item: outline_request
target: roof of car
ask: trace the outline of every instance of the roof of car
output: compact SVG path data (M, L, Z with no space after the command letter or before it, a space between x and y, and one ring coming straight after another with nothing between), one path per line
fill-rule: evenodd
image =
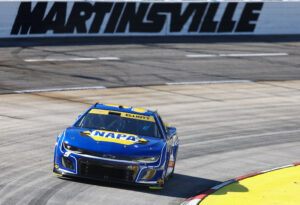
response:
M140 114L144 115L151 116L155 113L154 112L143 108L140 108L128 106L123 105L109 104L100 104L96 103L96 104L91 107L91 108L102 109L115 111L122 112L126 112L136 114Z

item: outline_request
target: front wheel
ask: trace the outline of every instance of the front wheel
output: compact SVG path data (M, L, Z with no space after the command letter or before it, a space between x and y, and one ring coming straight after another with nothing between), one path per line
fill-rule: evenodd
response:
M168 179L169 178L173 177L174 173L175 167L177 156L177 151L175 156L172 155L172 157L170 157L168 164L168 169L171 168L172 168L172 170L170 174L168 175Z

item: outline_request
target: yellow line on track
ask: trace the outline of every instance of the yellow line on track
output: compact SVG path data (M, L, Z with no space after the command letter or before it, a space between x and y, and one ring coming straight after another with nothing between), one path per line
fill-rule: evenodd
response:
M205 198L200 202L200 205L258 205L300 205L300 166L292 166L294 167L285 168L265 173L241 180L237 182L228 185L222 188L211 194Z

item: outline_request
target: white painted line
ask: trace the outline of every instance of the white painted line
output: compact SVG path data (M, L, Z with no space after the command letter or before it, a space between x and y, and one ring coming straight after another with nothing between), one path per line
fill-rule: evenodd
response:
M16 93L32 93L43 92L47 92L64 91L78 90L82 90L99 89L104 89L107 87L101 86L94 86L90 87L79 87L63 88L56 88L42 89L26 90L13 91Z
M205 58L222 57L255 57L272 56L287 56L290 54L286 53L241 53L239 54L194 54L186 55L187 58Z
M211 188L212 189L217 190L229 184L236 182L236 180L235 179L231 179L231 180L226 181L222 183Z
M87 58L54 58L38 59L24 59L25 62L53 62L76 61L107 61L120 60L120 58L116 57L103 57L91 58L85 57Z
M185 201L180 204L182 205L199 205L199 202L202 200L200 199L193 199L189 201Z
M277 170L280 169L286 168L294 166L293 164L289 164L291 165L287 165L283 166L270 169L262 171L260 172L264 173Z
M199 85L214 84L218 84L235 83L250 83L254 81L248 80L223 80L221 81L203 81L187 82L169 82L165 84L168 85Z
M116 57L99 57L98 60L120 60L120 58Z

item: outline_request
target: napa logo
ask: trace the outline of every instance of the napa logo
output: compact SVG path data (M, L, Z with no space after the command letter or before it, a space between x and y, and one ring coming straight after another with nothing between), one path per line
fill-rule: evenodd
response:
M95 140L96 141L110 142L127 145L140 144L146 144L150 141L148 141L135 135L123 133L107 131L103 130L95 130L93 131L85 131L80 133L83 135L88 136Z

